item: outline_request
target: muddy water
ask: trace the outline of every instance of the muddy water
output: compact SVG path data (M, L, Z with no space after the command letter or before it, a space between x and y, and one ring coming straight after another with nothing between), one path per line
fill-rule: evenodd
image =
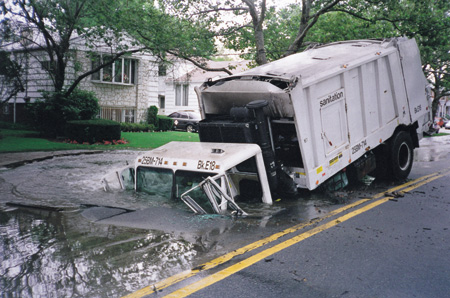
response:
M124 151L91 155L62 157L25 165L14 169L0 169L0 292L12 297L116 297L133 291L181 271L191 268L223 253L242 246L288 226L322 216L328 212L360 197L370 195L365 187L332 194L304 192L297 198L276 198L273 206L255 204L239 205L251 215L246 218L233 218L216 215L194 216L184 204L169 202L155 202L152 197L130 191L109 193L103 190L102 177L133 162L138 153ZM377 188L371 188L370 192L376 192Z

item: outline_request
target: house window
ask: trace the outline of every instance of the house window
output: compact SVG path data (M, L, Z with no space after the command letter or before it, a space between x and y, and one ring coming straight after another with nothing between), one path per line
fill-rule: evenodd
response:
M104 119L113 120L119 122L123 122L134 123L135 121L136 110L132 108L127 108L107 107L101 107L100 112L100 118Z
M189 85L185 85L177 84L175 86L175 105L178 106L188 106L189 100Z
M161 61L158 66L158 75L161 76L166 76L167 74L167 67L164 63L164 62Z
M137 64L136 60L127 58L120 58L111 64L104 67L97 72L91 75L91 80L95 81L111 83L120 84L135 84L135 81ZM107 62L108 60L112 59L112 56L104 55L96 55L92 61L91 69L98 67L101 63L103 61Z
M41 68L46 71L48 72L52 72L56 70L56 63L54 60L53 63L50 61L42 61L40 62L41 64Z
M183 85L183 106L188 106L189 94L189 85Z
M10 113L10 109L9 104L5 104L3 107L3 113L4 115L8 115Z
M165 109L165 96L159 95L158 98L159 104L159 108L161 109Z

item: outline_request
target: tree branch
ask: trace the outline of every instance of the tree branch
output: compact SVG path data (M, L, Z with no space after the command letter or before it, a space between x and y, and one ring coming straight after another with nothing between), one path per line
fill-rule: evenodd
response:
M219 72L224 72L230 75L234 74L229 70L226 68L211 68L204 65L206 64L203 64L189 57L187 57L180 55L177 53L173 51L168 51L166 52L175 56L188 61L192 63L196 66L206 71Z
M209 13L223 11L248 11L248 9L244 7L233 7L229 8L217 8L201 11L198 12L193 14L194 15L208 14Z

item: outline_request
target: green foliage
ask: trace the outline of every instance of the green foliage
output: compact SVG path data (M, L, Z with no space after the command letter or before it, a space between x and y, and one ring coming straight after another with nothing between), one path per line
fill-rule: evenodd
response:
M150 106L147 111L147 123L150 124L154 125L156 128L158 125L158 121L157 117L158 113L158 108L155 106Z
M120 123L111 120L99 119L93 120L80 120L68 121L66 125L66 134L67 138L71 140L75 140L79 143L87 142L90 143L105 141L119 140L121 137Z
M124 132L150 132L155 131L155 127L153 124L143 123L132 123L122 122L121 125L121 131Z
M395 35L404 36L416 39L420 49L423 67L424 72L433 86L434 99L433 104L433 115L435 112L440 98L450 95L450 76L448 72L450 65L450 44L449 40L450 32L450 1L440 0L417 1L415 0L393 1L380 0L374 1L368 1L350 0L342 9L349 12L353 15L369 22L370 27L381 22L387 23L394 28Z
M68 121L75 120L89 120L94 118L98 113L100 108L98 102L98 101L93 92L90 92L77 89L68 96L63 92L47 93L43 93L44 101L37 101L27 106L32 120L38 129L45 135L50 137L54 137L63 135L65 131L65 126Z
M30 129L30 126L22 123L14 123L2 121L0 121L0 129L10 129L23 130Z
M212 24L187 12L189 4L182 1L166 1L157 7L148 1L135 1L127 4L128 8L132 13L121 16L120 23L124 30L154 54L165 61L168 53L182 58L203 57L209 57L217 52L214 41L214 35L211 29ZM136 19L139 19L139 26L136 26Z
M173 119L169 117L161 115L159 115L157 116L158 120L158 126L160 131L167 131L172 130L173 126Z
M323 44L333 42L345 40L372 39L380 39L393 37L399 35L391 23L385 21L381 21L372 23L356 18L344 12L330 12L330 13L323 15L316 24L310 31L305 43L319 43Z

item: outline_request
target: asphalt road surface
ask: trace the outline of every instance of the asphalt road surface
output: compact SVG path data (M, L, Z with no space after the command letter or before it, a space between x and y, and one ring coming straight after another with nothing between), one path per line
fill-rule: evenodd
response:
M322 218L294 226L224 255L194 268L131 293L128 297L320 297L450 297L450 173L449 138L437 141L425 141L416 152L416 160L408 183L396 186L333 211Z

